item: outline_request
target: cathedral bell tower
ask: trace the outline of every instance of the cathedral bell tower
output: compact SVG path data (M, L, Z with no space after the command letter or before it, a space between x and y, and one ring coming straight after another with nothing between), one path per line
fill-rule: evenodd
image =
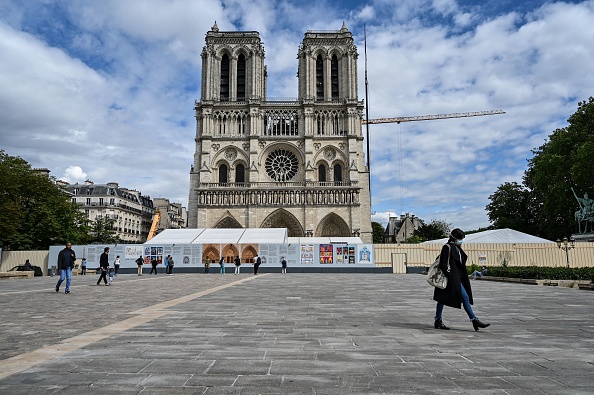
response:
M287 228L290 236L360 236L365 243L372 241L370 212L369 177L364 161L361 127L363 104L357 97L357 51L352 35L343 23L341 30L330 32L307 31L298 50L298 97L293 100L274 100L266 98L266 70L263 45L258 32L220 32L216 23L206 35L206 44L202 52L202 85L200 101L195 103L196 119L196 150L190 175L189 228Z

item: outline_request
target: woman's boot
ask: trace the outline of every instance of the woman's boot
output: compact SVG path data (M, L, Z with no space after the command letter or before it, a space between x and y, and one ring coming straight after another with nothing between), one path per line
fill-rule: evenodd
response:
M444 325L442 321L442 319L437 319L436 321L435 319L434 328L436 329L449 330L450 328Z
M485 328L491 325L489 324L491 323L483 323L477 318L476 318L472 320L472 324L476 332L477 331L480 329L478 328Z

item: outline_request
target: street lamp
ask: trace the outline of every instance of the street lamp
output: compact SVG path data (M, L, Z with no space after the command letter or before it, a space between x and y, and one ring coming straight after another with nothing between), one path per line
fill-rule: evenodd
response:
M564 237L562 241L558 239L556 241L558 248L564 250L566 254L567 265L568 269L570 267L569 262L568 252L569 250L574 248L575 246L575 239L572 237L570 238L569 243L567 237Z

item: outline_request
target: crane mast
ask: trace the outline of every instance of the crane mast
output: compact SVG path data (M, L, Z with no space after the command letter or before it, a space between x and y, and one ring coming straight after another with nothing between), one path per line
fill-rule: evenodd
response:
M361 123L365 124L399 123L406 122L433 120L442 119L459 118L481 116L492 115L505 114L505 112L501 110L489 110L491 111L467 112L460 113L440 114L430 115L410 116L389 118L385 118L369 119L370 120L363 119Z

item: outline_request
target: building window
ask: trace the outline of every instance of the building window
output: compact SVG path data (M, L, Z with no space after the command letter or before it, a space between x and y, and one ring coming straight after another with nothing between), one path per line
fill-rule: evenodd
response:
M99 205L102 206L104 205L104 200L103 198L99 198Z
M268 155L265 162L265 168L267 173L270 178L276 181L281 182L289 181L296 175L299 168L298 161L293 152L283 149L277 149Z
M114 198L110 198L110 200L109 204L113 206L114 204L115 206L115 200Z
M316 96L317 100L323 100L324 98L324 87L323 64L323 60L321 55L317 55L319 56L316 59Z
M91 198L86 198L86 205L91 205Z
M338 66L338 61L336 55L333 55L331 61L331 84L332 100L338 100L339 98L339 89Z
M219 183L227 183L228 181L228 169L226 165L225 164L221 164L219 167Z
M246 62L244 54L240 54L237 61L237 100L245 100L246 73Z
M220 97L220 101L229 101L229 92L230 66L229 57L226 53L222 58L221 62Z
M340 164L336 164L335 166L334 164L334 182L337 183L341 182L343 181L342 176L342 168Z
M325 165L321 164L318 168L318 181L321 182L326 182L326 169Z
M245 168L243 164L237 164L236 167L235 182L238 183L244 183L245 181Z

